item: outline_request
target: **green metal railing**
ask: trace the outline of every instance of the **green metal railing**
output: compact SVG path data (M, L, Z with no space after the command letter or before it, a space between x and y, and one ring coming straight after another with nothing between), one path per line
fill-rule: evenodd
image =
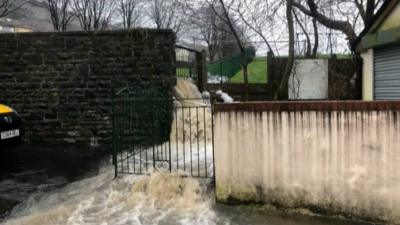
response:
M153 92L148 91L144 92L134 92L127 88L123 88L114 94L113 103L113 160L116 178L119 174L148 174L155 170L178 171L185 173L191 177L202 178L213 178L214 171L213 152L213 134L212 108L211 99L175 99L173 103L172 96L162 95L158 95Z
M169 135L171 130L172 116L172 96L160 91L155 90L137 91L133 91L128 88L122 88L114 94L113 101L113 161L115 168L115 177L118 173L124 173L129 160L134 160L136 155L142 156L145 152L143 151L152 145L164 143L169 140ZM148 169L150 165L144 163L141 167L135 168L137 173L142 173Z
M194 65L189 64L185 65L180 65L180 67L177 67L176 70L176 76L180 78L191 78L193 80L197 80L198 75L197 73L196 66Z
M195 50L180 46L176 46L176 76L179 78L189 78L193 80L193 81L197 81L198 77L198 73L197 68L199 62L197 61L196 50Z

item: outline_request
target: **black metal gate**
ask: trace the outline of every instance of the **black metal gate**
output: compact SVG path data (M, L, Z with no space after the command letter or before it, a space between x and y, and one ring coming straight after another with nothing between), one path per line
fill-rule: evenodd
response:
M135 93L126 88L115 94L113 104L113 161L115 168L115 177L119 174L148 174L153 171L164 170L172 172L179 172L191 177L202 178L212 178L214 173L213 130L212 105L210 99L173 99L165 97L161 97L147 96L143 93Z

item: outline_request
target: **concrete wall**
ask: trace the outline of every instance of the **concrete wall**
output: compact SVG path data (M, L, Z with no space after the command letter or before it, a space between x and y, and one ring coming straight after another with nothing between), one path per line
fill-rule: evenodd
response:
M374 100L374 49L370 49L360 54L363 60L362 73L362 99L366 101L369 101Z
M288 89L289 93L289 99L293 100L308 99L328 99L328 59L304 59L302 60L295 60L292 71L292 73L289 79L289 85Z
M284 208L306 208L319 213L365 219L375 221L387 221L400 224L400 171L398 167L400 163L399 137L400 127L400 102L315 102L309 103L299 102L293 103L277 102L275 103L259 103L216 105L214 122L216 191L218 201L230 203L239 202L256 202L272 204Z
M176 83L175 70L175 36L171 30L154 30L141 29L128 31L45 33L0 34L0 102L7 104L16 109L26 121L26 134L29 141L59 144L95 144L94 138L98 140L98 144L109 144L111 139L112 125L112 95L117 89L128 86L139 93L153 91L157 94L165 96L171 95L172 89Z

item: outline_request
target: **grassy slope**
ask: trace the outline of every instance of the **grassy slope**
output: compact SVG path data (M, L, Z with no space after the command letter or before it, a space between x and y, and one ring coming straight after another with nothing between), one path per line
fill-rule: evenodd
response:
M266 58L256 58L248 65L249 83L267 83L267 71ZM228 81L231 83L244 83L242 70L238 72Z

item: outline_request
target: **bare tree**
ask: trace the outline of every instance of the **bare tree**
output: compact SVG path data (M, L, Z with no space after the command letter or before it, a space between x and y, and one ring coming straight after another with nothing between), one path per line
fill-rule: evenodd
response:
M139 0L119 0L118 5L118 11L120 12L123 22L124 29L128 29L134 27L138 24L141 17L141 14L139 8L138 10L139 4Z
M15 1L11 0L1 0L0 3L0 17L3 17L7 15L12 11L13 3Z
M269 32L268 31L268 27L273 20L273 18L276 14L278 8L279 8L280 4L276 4L274 7L270 7L268 1L262 0L241 0L238 4L235 10L238 15L243 23L260 37L264 42L268 48L269 52L271 52L274 56L274 51L267 37Z
M312 52L312 56L315 57L317 56L319 44L319 40L318 27L317 21L314 17L312 20L312 21L314 33L314 46Z
M294 48L294 29L293 8L293 1L295 0L286 0L286 15L288 31L289 41L288 60L285 67L279 86L274 95L274 99L278 101L280 93L284 90L284 87L288 85L288 83L293 66L294 62L294 53L295 55Z
M349 46L356 40L356 28L368 24L375 13L380 4L382 4L383 0L344 0L330 1L308 0L304 1L294 0L293 5L304 14L313 19L314 26L316 29L316 22L329 29L338 31L344 34L347 38ZM354 86L354 82L353 79L348 79L347 82L350 86ZM359 86L361 85L360 81L362 81L356 77L356 85ZM353 57L354 65L358 64L357 57ZM359 18L362 18L361 22Z
M336 1L336 9L334 13L327 13L326 10L327 9L332 11L333 6L331 5L335 2L330 1L328 2L311 0L303 1L295 0L292 5L301 11L306 15L314 19L327 28L339 31L345 34L347 38L350 43L356 39L355 24L357 20L359 14L363 19L364 24L368 23L368 20L371 18L379 4L383 1L381 0L340 0ZM350 3L357 8L356 12L353 11L349 13L353 18L348 18L348 16L341 13L340 9L342 4L348 8ZM336 18L341 14L344 19ZM307 7L302 3L306 1Z
M240 32L236 26L235 27L236 21L235 23L230 13L230 11L234 11L233 10L232 6L234 5L235 1L231 1L229 4L225 4L224 0L212 0L206 2L208 3L208 4L214 12L223 23L225 23L229 30L229 31L234 37L237 45L240 50L241 57L241 66L243 73L244 83L248 85L248 63L246 58L245 45L245 40L244 40L242 35L239 34Z
M181 13L182 7L180 1L176 0L151 0L149 12L149 16L151 21L155 24L158 29L171 29L177 34L182 30L184 23L184 19L182 11Z
M45 0L44 3L46 7L50 14L54 30L60 31L64 31L67 30L68 25L73 17L73 13L69 11L70 9L71 0Z
M206 43L208 52L209 60L213 62L220 49L222 43L222 39L221 22L217 15L212 9L212 8L207 5L200 6L199 8L193 8L188 5L186 5L184 12L185 12L185 16L189 17L188 22L192 24L197 28L200 35L200 39Z
M24 5L27 1L27 0L20 1L14 0L0 0L0 18L3 17L4 17L14 12Z
M299 65L299 61L294 61L293 65L292 72L289 78L288 89L289 99L293 99L297 100L300 99L300 91L303 80L303 76L297 72Z
M364 22L364 24L368 24L370 19L374 16L374 13L378 4L382 2L381 0L353 0L353 2L359 11L360 14Z
M112 17L115 5L115 0L73 0L72 8L73 8L75 16L77 17L83 30L105 30L108 26Z
M297 11L293 10L293 14L297 24L298 24L306 38L306 46L304 56L306 57L310 57L312 53L311 54L312 49L310 36L308 31L306 29L296 12ZM298 42L301 40L297 40Z

